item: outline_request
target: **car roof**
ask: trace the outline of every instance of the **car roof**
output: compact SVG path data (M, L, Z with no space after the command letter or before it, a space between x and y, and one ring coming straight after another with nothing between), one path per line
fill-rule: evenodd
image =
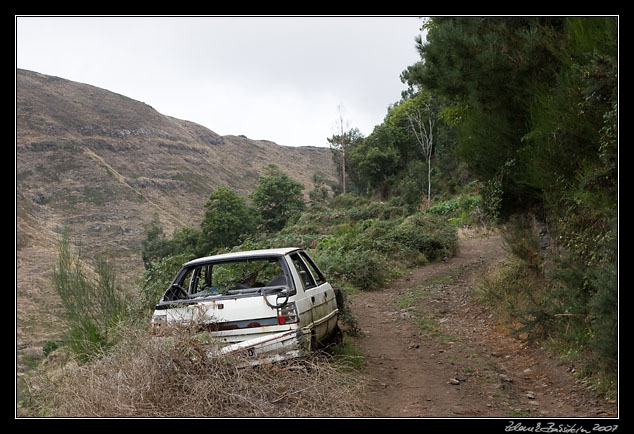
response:
M286 248L282 248L264 249L244 251L234 252L198 258L184 264L183 267L188 267L204 263L247 258L254 258L276 256L283 256L301 249L297 247L288 247Z

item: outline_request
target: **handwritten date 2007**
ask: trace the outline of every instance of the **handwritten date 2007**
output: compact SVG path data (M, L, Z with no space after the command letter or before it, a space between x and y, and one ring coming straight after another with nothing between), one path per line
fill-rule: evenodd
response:
M545 423L538 422L532 426L528 426L520 422L509 421L509 425L505 427L505 432L547 433L556 433L575 434L608 433L612 433L617 431L619 425L603 425L595 423L591 426L584 426L580 424L558 424L553 422Z

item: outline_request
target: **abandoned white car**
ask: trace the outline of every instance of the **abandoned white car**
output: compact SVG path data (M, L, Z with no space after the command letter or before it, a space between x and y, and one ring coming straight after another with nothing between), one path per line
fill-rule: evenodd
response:
M284 248L238 252L200 258L184 264L156 307L152 319L152 330L156 334L171 324L194 324L209 333L219 345L221 353L247 357L248 363L255 364L265 360L275 361L304 355L318 346L340 335L337 323L341 299L306 252L298 248Z

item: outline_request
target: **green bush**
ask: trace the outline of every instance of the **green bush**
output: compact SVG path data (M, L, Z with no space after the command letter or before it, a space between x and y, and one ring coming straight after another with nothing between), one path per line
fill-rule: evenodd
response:
M186 253L162 258L153 263L151 267L145 271L133 308L137 310L139 316L143 316L150 312L158 302L171 283L183 264L195 258L193 254Z
M387 234L387 238L395 243L401 248L407 251L423 253L429 261L433 262L456 255L458 247L457 230L452 226L442 217L430 214L416 213L406 219L392 231Z
M406 207L393 202L376 202L360 196L348 194L335 197L330 208L312 208L305 211L282 229L273 233L253 234L236 247L228 246L220 251L245 250L279 247L298 247L312 250L314 258L333 283L363 289L374 289L382 287L402 269L413 266L418 266L454 255L457 249L457 233L455 227L447 222L447 212L418 213L405 218ZM149 267L143 289L145 306L154 303L169 283L159 275L171 260L158 261L155 267ZM462 198L458 201L444 205L448 209L468 209L478 200ZM171 278L177 270L173 269L166 278Z
M382 256L375 252L358 248L346 251L338 250L332 250L318 251L314 259L329 278L342 283L351 285L356 288L363 290L374 290L380 288L385 285L389 277L389 264Z
M481 195L474 194L472 195L464 195L448 200L434 204L423 212L423 214L430 214L439 215L445 217L449 223L456 227L479 225L483 223L483 218L485 214L485 205Z
M173 243L166 237L161 224L158 213L154 213L151 221L146 228L146 238L142 242L142 259L146 269L150 267L152 263L156 260L169 255L173 252L174 248Z
M116 276L111 266L105 260L98 260L96 266L96 279L89 278L78 255L74 255L71 251L68 234L64 232L59 245L58 265L53 270L53 283L61 300L64 311L62 318L66 325L66 334L70 349L82 360L87 360L101 350L112 345L117 337L112 332L118 323L123 320L127 305L126 294L116 286Z
M618 251L616 227L599 236L600 242L581 246L576 253L574 247L556 262L557 267L549 275L559 290L552 295L565 309L565 313L573 315L566 327L567 334L563 336L564 340L583 349L591 350L591 354L586 355L586 370L597 373L611 373L615 375L618 362ZM590 253L582 256L578 251L586 251Z
M526 265L537 270L540 269L543 259L540 246L540 241L536 231L533 217L526 215L518 215L510 217L503 226L502 236L511 253L524 261Z
M487 276L476 287L476 293L494 309L498 316L517 335L531 339L548 340L553 349L570 361L580 363L582 375L597 377L601 387L607 390L614 386L618 363L618 272L616 236L616 228L601 235L601 241L591 246L579 242L579 250L591 252L582 256L572 247L557 257L548 257L550 263L545 274L541 266L542 258L538 241L529 221L524 218L516 218L506 226L505 237L513 255L511 261Z
M396 270L412 266L418 266L455 255L458 244L456 229L447 222L445 218L435 215L418 213L406 218L397 218L386 220L375 218L349 222L335 227L330 236L323 237L316 247L316 254L328 275L360 289L376 289L381 287L396 274Z
M44 356L47 356L57 349L58 349L59 345L56 341L49 340L44 343L42 350L43 349Z
M594 270L594 283L597 290L589 304L593 334L593 339L590 344L597 356L596 367L601 370L613 373L617 371L618 359L618 309L614 309L618 304L618 267L616 262L611 264L604 269Z

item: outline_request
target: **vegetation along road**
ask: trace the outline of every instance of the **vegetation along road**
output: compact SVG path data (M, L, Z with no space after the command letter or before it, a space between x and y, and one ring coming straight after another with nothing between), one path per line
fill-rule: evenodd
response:
M507 255L499 234L473 235L462 233L460 237L460 250L456 256L412 271L384 289L350 296L351 309L359 322L360 334L354 339L366 361L368 400L378 417L592 417L616 417L616 406L595 396L575 378L571 368L548 355L537 345L531 345L509 336L482 305L474 300L473 289L479 275L502 261Z

